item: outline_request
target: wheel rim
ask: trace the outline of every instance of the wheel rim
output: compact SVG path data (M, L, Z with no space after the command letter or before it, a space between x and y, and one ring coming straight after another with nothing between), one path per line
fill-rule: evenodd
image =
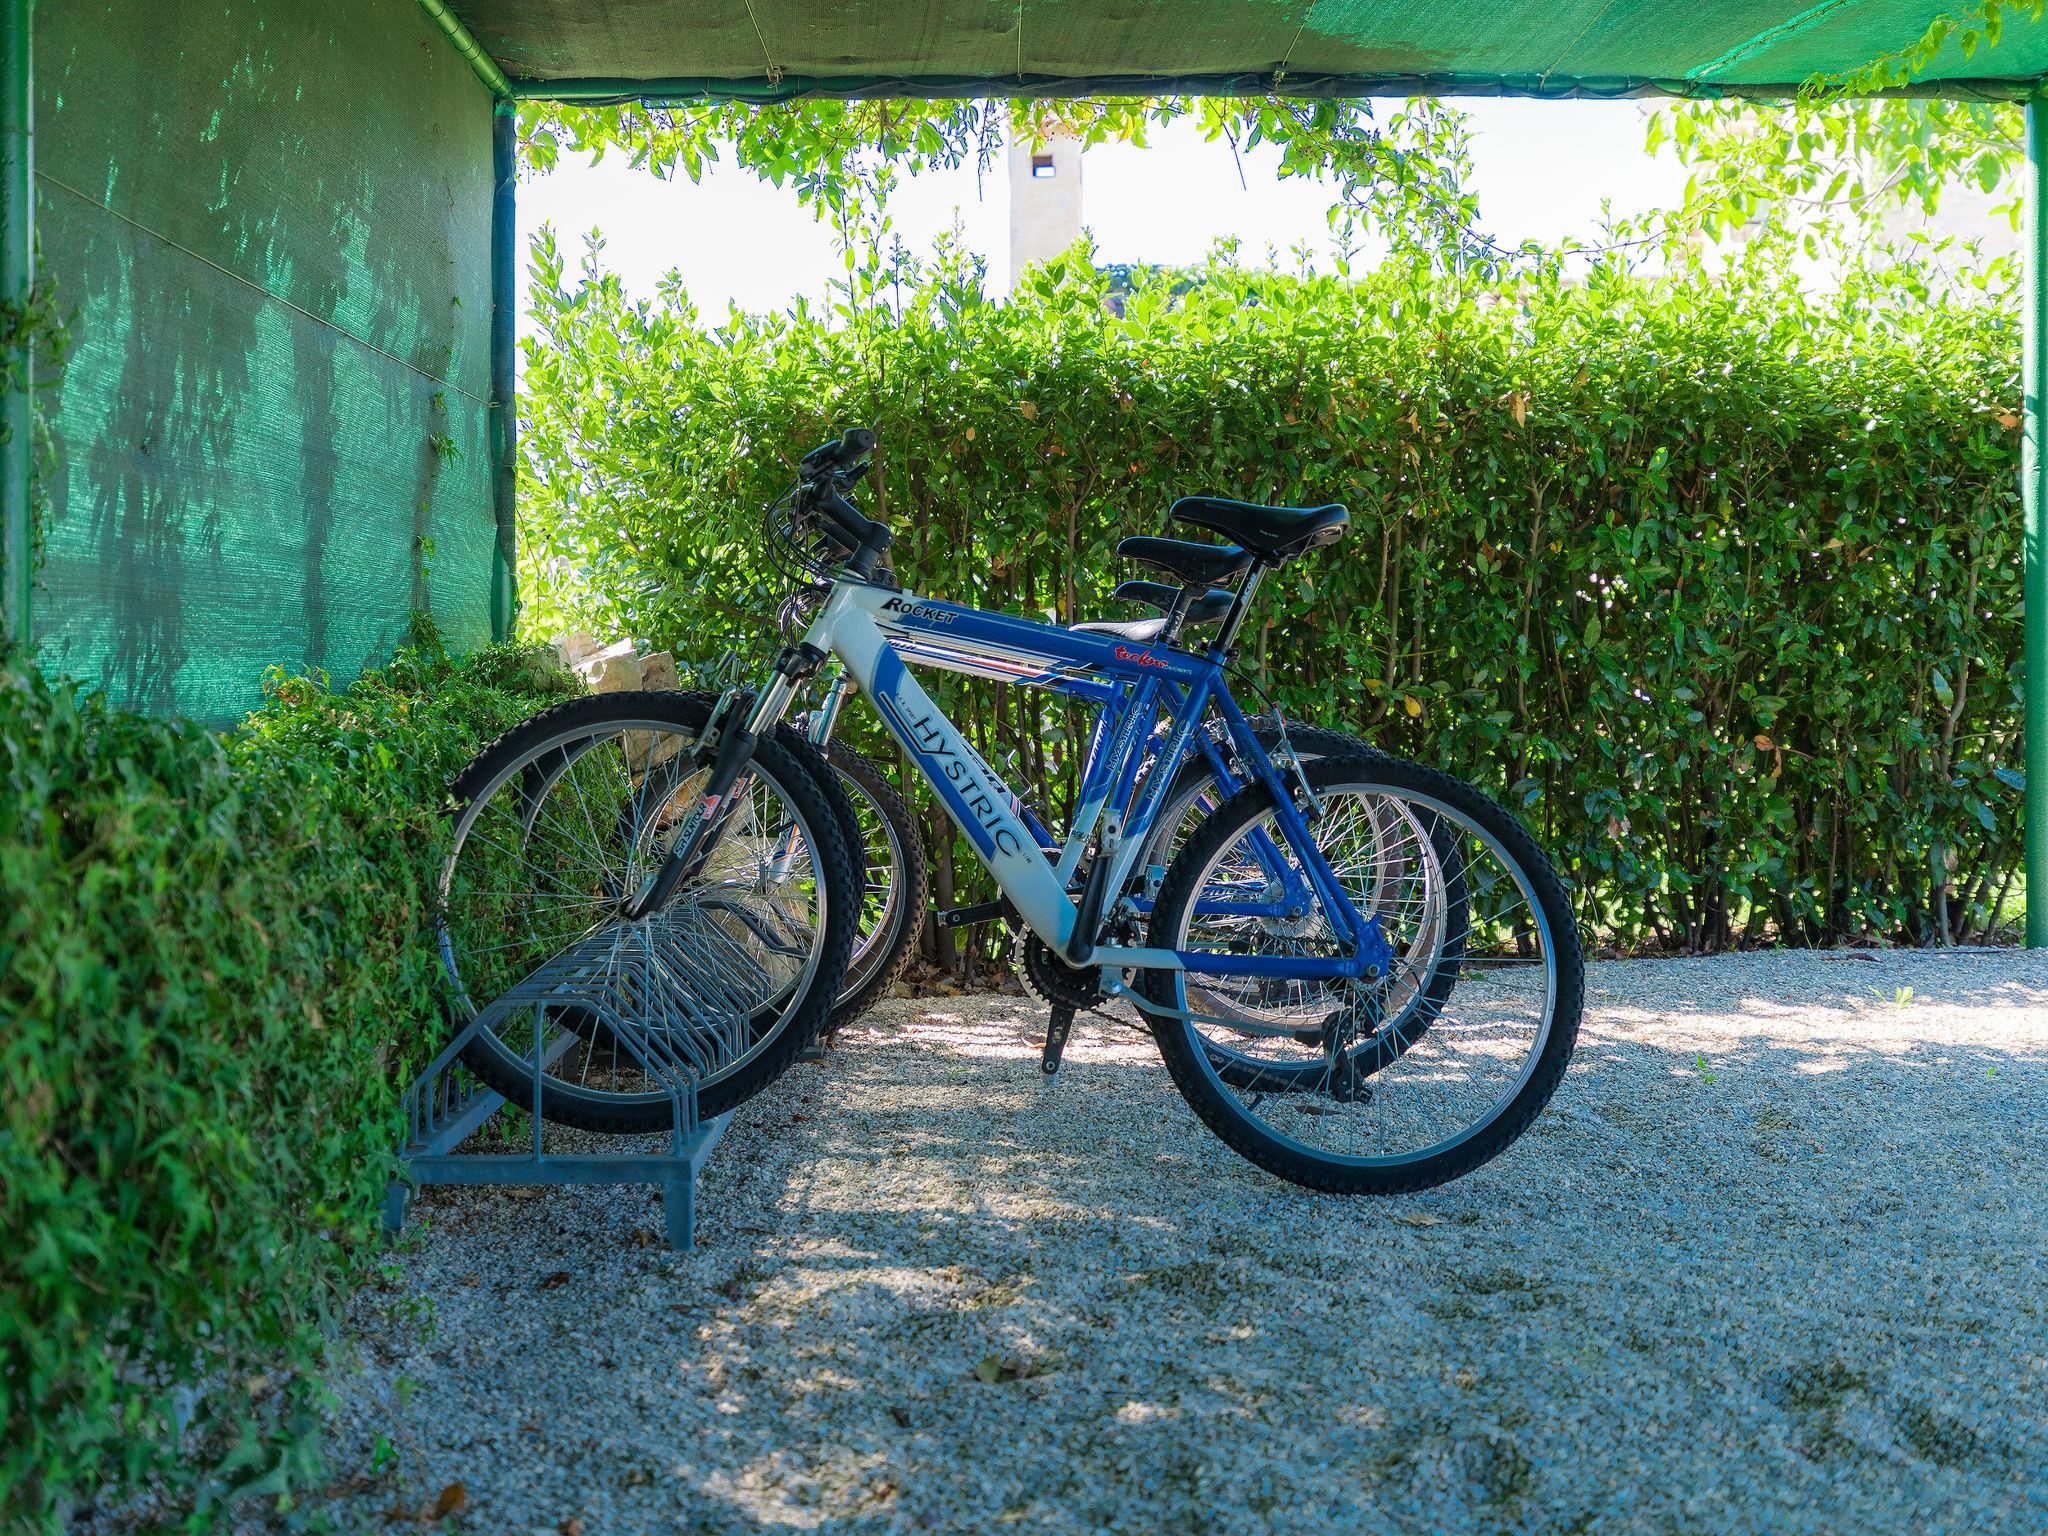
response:
M1399 1166L1438 1157L1479 1134L1509 1108L1535 1071L1554 1026L1559 964L1552 929L1529 875L1495 835L1466 812L1427 794L1370 783L1318 787L1325 807L1349 797L1400 802L1410 880L1434 862L1422 852L1447 840L1462 865L1447 872L1465 883L1471 908L1455 993L1438 998L1424 991L1418 1013L1399 1040L1374 1046L1371 1038L1398 1016L1384 1001L1415 985L1420 962L1392 927L1385 933L1395 953L1391 976L1376 985L1355 987L1350 1016L1313 1048L1284 1034L1250 1034L1212 1023L1167 1018L1160 1027L1183 1029L1197 1066L1243 1118L1297 1154L1351 1166ZM1192 899L1174 920L1172 947L1242 953L1282 953L1268 943L1247 943L1243 917L1197 917ZM1270 812L1241 828L1204 866L1195 887L1210 901L1245 861L1243 846L1255 827L1280 840ZM1180 1009L1208 1014L1204 1002L1252 980L1173 974L1170 996ZM1376 907L1339 847L1326 853L1354 902L1367 917ZM1319 846L1343 840L1332 813L1314 827ZM1294 952L1340 953L1334 939L1316 946L1304 940ZM1379 903L1385 922L1398 921L1399 908ZM1246 1073L1245 1063L1264 1066L1264 1073Z
M507 764L462 808L440 882L435 932L458 1023L466 1023L516 987L521 998L547 980L549 1002L492 1018L482 1039L528 1072L538 1053L551 1092L624 1104L667 1100L662 1061L681 1063L701 1089L745 1067L774 1039L807 994L822 957L828 900L805 819L761 762L727 795L728 820L708 859L659 912L636 922L621 916L622 899L643 889L700 802L704 775L687 757L695 732L672 721L636 718L568 728ZM652 1072L645 1057L650 1042L659 1052Z

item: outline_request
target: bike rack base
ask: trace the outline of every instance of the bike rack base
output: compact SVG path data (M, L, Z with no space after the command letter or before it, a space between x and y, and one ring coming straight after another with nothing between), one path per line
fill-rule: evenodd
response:
M515 1153L464 1153L457 1150L509 1101L478 1080L459 1058L479 1030L505 1015L505 1003L559 996L558 982L545 968L472 1019L411 1085L402 1101L407 1133L400 1153L406 1175L388 1182L382 1222L391 1236L402 1228L416 1186L439 1184L498 1185L654 1185L662 1194L668 1246L685 1253L694 1247L695 1187L703 1166L730 1121L730 1112L705 1121L698 1118L694 1080L664 1059L638 1023L611 1011L601 1018L661 1084L670 1098L671 1126L660 1150L596 1154L547 1154L542 1149L541 1081L546 1070L580 1043L564 1031L543 1045L542 1013L536 1010L532 1054L527 1060L534 1087L533 1102L519 1106L530 1114L526 1150Z
M395 1236L401 1229L412 1201L413 1187L440 1184L529 1186L650 1184L662 1192L666 1242L673 1251L688 1252L694 1248L695 1188L701 1169L731 1120L730 1112L700 1124L679 1150L612 1154L464 1153L455 1150L507 1102L489 1089L478 1089L442 1132L403 1153L410 1179L393 1179L387 1187L383 1216L386 1232Z

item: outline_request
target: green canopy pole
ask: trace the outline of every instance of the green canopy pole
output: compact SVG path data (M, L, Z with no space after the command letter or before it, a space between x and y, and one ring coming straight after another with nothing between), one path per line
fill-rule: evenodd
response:
M446 35L480 80L496 98L511 95L511 86L503 72L458 18L450 12L443 0L419 0L423 10Z
M492 572L491 617L494 640L511 639L516 600L516 407L515 378L517 238L516 208L517 106L503 97L494 103L493 134L494 188L491 230L492 322L490 340L491 386L490 423L496 536Z
M32 134L31 0L0 0L0 301L15 311L29 304L34 278ZM13 356L5 358L5 374L13 380L0 404L0 550L0 644L12 639L25 647L30 643L33 537L30 500L32 439L31 388L32 345L25 337Z
M2029 948L2048 947L2048 443L2043 440L2048 427L2048 96L2036 93L2026 105L2029 168L2025 258L2026 320L2023 348L2024 433L2022 446L2024 655L2024 756L2026 780L2023 830L2026 886L2026 943Z

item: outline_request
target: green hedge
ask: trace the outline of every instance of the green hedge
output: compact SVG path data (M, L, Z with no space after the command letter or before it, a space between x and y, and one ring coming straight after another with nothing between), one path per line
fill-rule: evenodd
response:
M397 1091L438 1042L435 960L423 937L447 780L483 739L536 709L556 683L530 654L495 649L455 669L430 641L338 695L309 680L274 676L265 706L224 738L189 724L121 714L95 695L0 663L0 1228L0 1529L52 1527L64 1507L156 1476L182 1507L218 1510L233 1492L283 1495L313 1470L320 1330L338 1297L381 1257L377 1215L398 1132Z
M1350 504L1350 538L1270 582L1248 657L1284 706L1473 778L1517 806L1561 857L1589 932L1619 944L1685 948L1983 932L2018 859L2018 330L2003 303L1939 298L1901 276L1855 275L1824 297L1759 259L1719 280L1658 281L1611 270L1478 290L1388 270L1359 283L1209 269L1143 284L1112 315L1101 277L1070 255L997 304L957 262L893 289L876 306L704 323L677 293L634 304L592 263L577 283L543 245L533 285L542 322L525 358L523 585L532 627L633 634L698 658L773 646L760 589L759 507L786 483L795 455L842 424L874 424L883 440L873 501L899 530L899 569L918 591L1066 619L1105 613L1121 535L1165 531L1164 508L1182 492ZM1016 759L1056 802L1071 779L1074 724L1035 696L974 686L950 691L988 752Z

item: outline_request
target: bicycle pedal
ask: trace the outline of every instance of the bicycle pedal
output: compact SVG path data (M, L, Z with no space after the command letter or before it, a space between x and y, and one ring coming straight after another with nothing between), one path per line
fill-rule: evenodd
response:
M1076 1015L1075 1009L1061 1005L1052 1007L1041 1057L1041 1068L1050 1085L1057 1077Z

